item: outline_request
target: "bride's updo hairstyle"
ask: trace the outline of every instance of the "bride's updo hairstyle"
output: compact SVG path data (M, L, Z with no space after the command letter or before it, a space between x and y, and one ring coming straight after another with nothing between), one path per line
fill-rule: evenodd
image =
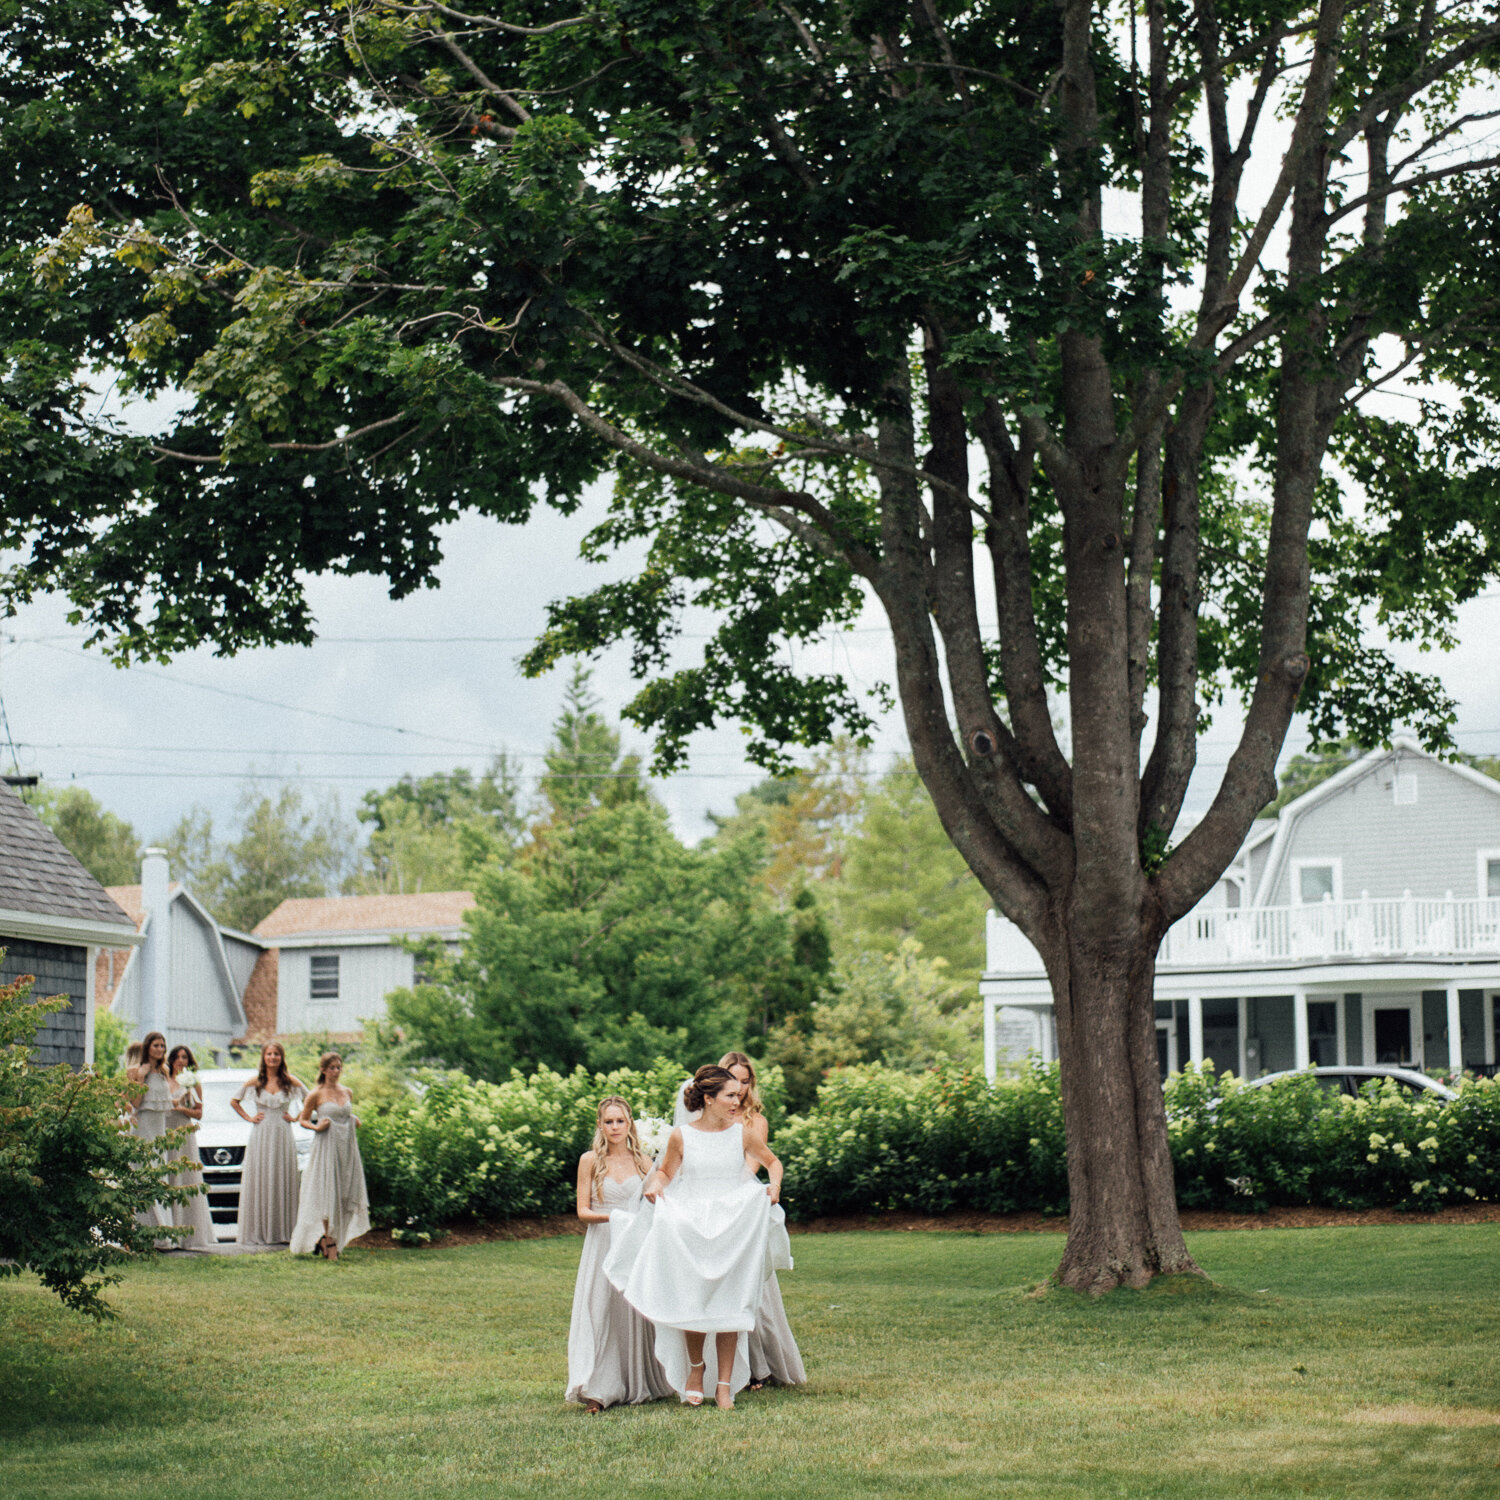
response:
M718 1065L707 1065L698 1069L693 1078L684 1091L684 1101L689 1111L702 1111L707 1099L718 1095L726 1085L738 1082L726 1067Z
M731 1051L721 1057L719 1066L726 1069L741 1067L748 1073L748 1077L744 1082L744 1092L740 1100L747 1120L765 1112L758 1088L757 1074L753 1063L747 1055L739 1051Z

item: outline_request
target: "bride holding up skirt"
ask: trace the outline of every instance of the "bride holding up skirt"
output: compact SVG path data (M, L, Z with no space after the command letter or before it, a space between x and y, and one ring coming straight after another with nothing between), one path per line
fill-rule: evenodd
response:
M777 1264L771 1229L785 1220L777 1205L783 1168L766 1146L746 1139L737 1115L741 1085L725 1068L700 1068L686 1097L689 1108L702 1111L699 1121L674 1128L663 1160L643 1189L649 1205L633 1215L616 1214L605 1274L629 1304L655 1325L656 1354L672 1386L687 1403L697 1406L711 1387L717 1404L726 1410L749 1379L747 1339L755 1324L765 1282ZM769 1189L753 1176L757 1165L768 1168Z

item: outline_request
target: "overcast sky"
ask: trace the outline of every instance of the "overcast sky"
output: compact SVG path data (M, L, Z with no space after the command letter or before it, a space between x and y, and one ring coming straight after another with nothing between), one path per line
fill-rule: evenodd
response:
M608 577L608 570L579 561L578 546L591 515L562 518L542 509L532 523L518 529L471 517L448 528L439 588L393 603L377 579L315 579L309 584L321 638L313 647L268 648L223 661L201 651L163 667L118 670L82 646L60 600L39 602L0 628L0 692L21 770L40 772L48 783L81 782L148 839L160 838L193 804L209 809L221 831L230 829L248 780L297 780L313 797L335 794L350 813L366 789L387 785L404 772L422 773L462 764L480 768L501 748L535 769L560 702L565 671L534 682L521 677L516 660L543 622L546 602ZM1499 589L1463 610L1460 649L1436 663L1462 705L1459 743L1466 750L1500 754ZM656 786L682 837L702 837L710 811L725 811L761 774L743 758L741 732L732 724L698 736L688 770ZM885 637L872 613L859 629L813 651L810 663L844 670L862 690L893 677ZM1208 734L1187 812L1201 813L1217 784L1237 726L1226 711ZM601 660L593 681L607 711L614 716L634 691L623 651ZM892 715L877 730L875 762L881 768L906 747L899 721ZM643 739L627 729L627 742L646 749ZM1306 741L1299 723L1290 745Z

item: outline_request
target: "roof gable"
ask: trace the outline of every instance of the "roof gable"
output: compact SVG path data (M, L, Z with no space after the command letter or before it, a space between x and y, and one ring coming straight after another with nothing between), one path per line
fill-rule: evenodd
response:
M1263 905L1275 889L1285 866L1297 826L1307 813L1338 796L1386 765L1404 758L1418 759L1480 787L1500 798L1500 781L1461 764L1443 761L1428 752L1415 740L1406 736L1396 736L1389 747L1371 751L1283 807L1276 820L1274 837L1265 868L1253 898L1253 905Z
M44 916L117 925L128 930L134 926L130 918L40 818L12 789L0 782L0 909Z

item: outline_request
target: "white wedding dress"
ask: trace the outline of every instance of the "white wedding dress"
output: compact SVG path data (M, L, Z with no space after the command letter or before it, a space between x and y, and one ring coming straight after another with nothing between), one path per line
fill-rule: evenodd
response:
M732 1395L749 1383L748 1336L754 1328L766 1279L777 1267L772 1231L773 1219L784 1242L784 1213L771 1205L764 1185L753 1176L744 1156L743 1126L737 1123L722 1131L707 1132L690 1125L681 1128L684 1159L656 1205L646 1204L637 1212L612 1214L611 1247L604 1274L633 1308L655 1325L656 1354L673 1389L685 1397L690 1370L684 1332L704 1332L704 1393L711 1400L720 1378L727 1379ZM739 1334L732 1371L722 1378L717 1366L716 1333Z
M807 1378L800 1351L790 1328L777 1277L774 1270L765 1282L755 1324L747 1342L750 1379L759 1382L773 1381L779 1385L805 1384ZM777 1267L790 1269L794 1263L783 1217L772 1225L772 1258ZM674 1096L674 1128L699 1120L702 1111L689 1111L684 1094L693 1081L691 1077L684 1079Z

